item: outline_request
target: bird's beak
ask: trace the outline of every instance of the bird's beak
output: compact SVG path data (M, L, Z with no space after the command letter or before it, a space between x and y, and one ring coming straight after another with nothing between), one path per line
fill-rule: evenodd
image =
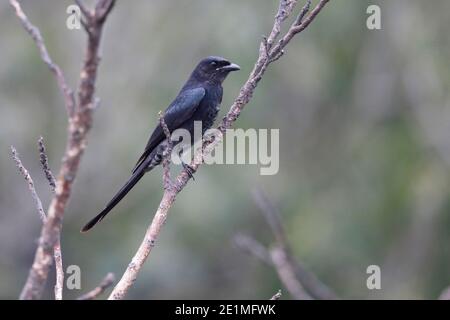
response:
M228 65L224 66L219 69L222 70L230 72L232 71L236 71L240 70L240 66L236 64L232 63L231 63Z

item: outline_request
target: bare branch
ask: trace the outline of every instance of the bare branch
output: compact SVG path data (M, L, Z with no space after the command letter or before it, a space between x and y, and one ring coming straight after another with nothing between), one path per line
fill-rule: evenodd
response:
M79 7L81 12L86 19L91 19L93 15L93 14L85 5L81 0L75 0L75 2L78 6Z
M56 281L54 289L55 300L62 300L63 296L64 278L64 271L63 267L61 247L60 240L60 235L58 235L58 238L53 248L53 252L54 256L56 273ZM51 171L49 166L48 159L44 142L43 137L40 137L38 141L39 152L40 156L40 161L45 175L48 181L50 186L53 193L55 193L56 185L56 181Z
M222 135L232 126L239 116L243 109L251 99L256 88L263 75L275 56L287 45L294 35L302 31L297 29L288 37L289 32L283 37L284 41L278 43L272 50L273 56L267 53L267 44L275 42L281 31L280 24L287 19L292 12L298 0L280 0L279 9L271 32L267 40L263 40L260 45L259 56L251 73L248 79L242 87L238 96L235 100L226 116L223 119L218 128ZM185 187L192 176L185 168L177 177L173 188L164 192L162 199L151 223L146 232L144 239L122 277L111 293L108 299L123 299L129 289L137 278L138 273L151 251L166 219L169 211L178 193ZM192 161L189 167L195 172L203 161L205 154L211 153L214 148L222 139L218 138L204 141L202 148L203 152L197 154ZM300 26L304 29L311 23L324 6L330 0L322 0L313 11L303 22Z
M95 16L98 23L103 23L113 8L115 4L115 0L101 0L103 1L98 1L95 8L94 16Z
M235 235L234 240L239 248L257 258L264 263L275 268L280 279L294 298L299 299L311 298L322 299L338 299L333 291L323 284L314 274L310 272L299 262L293 256L281 220L279 210L259 188L253 192L253 198L271 229L276 241L275 248L269 250L257 241L250 237L245 235Z
M299 281L297 280L294 268L288 259L286 253L282 247L276 248L269 251L268 249L256 240L246 235L238 234L233 238L235 245L245 252L255 257L262 262L267 265L275 268L280 279L292 296L296 299L307 300L311 299Z
M75 106L75 98L73 92L68 85L62 72L59 66L52 61L47 50L40 32L38 28L31 24L21 7L17 0L10 0L10 4L14 7L17 16L20 20L22 24L25 29L30 35L34 41L39 50L42 60L46 63L49 68L54 74L57 80L58 85L64 97L65 105L69 116L73 114Z
M239 234L234 237L234 242L240 249L256 258L265 264L274 268L283 284L294 298L303 300L311 298L296 277L296 271L287 256L283 248L279 247L269 250L256 240L246 235Z
M53 193L55 193L56 185L56 181L54 175L53 175L49 166L48 157L46 153L46 150L43 137L40 137L38 141L39 152L40 156L40 161L45 175L48 181L50 186Z
M268 198L261 189L255 189L252 194L255 203L263 214L265 219L270 227L277 243L281 246L288 247L288 243L286 237L286 233L281 221L281 215L278 209Z
M80 75L80 82L77 92L78 97L76 108L69 108L68 139L62 165L59 172L55 194L49 206L47 219L41 231L38 247L36 251L33 264L29 272L28 278L19 299L38 299L43 292L50 268L53 262L54 246L58 244L62 226L63 216L69 199L71 195L74 180L77 174L81 159L87 144L87 136L93 122L93 114L97 101L94 96L97 73L100 59L99 54L99 48L104 22L114 3L110 0L97 0L97 6L100 12L87 21L89 28L87 46L84 62ZM60 69L51 62L38 29L30 24L17 1L9 0L16 10L17 15L26 29L34 39L40 49L42 58L56 75L60 84L67 97L73 95L69 93ZM72 103L76 100L66 98L66 102Z
M282 293L280 289L276 294L271 297L270 300L280 300L282 296Z
M274 25L270 34L268 38L267 39L268 48L270 49L272 45L281 32L281 26L284 21L290 16L298 1L299 0L280 0L279 5L278 11L275 17L275 20Z
M30 191L41 220L43 223L46 219L46 215L42 205L42 203L36 191L33 180L30 175L28 171L23 165L19 157L19 155L16 149L12 146L11 145L11 150L13 159L19 171L23 176L28 184L28 187Z
M94 13L86 7L84 3L80 0L75 0L75 2L78 6L83 16L84 17L81 17L80 21L84 29L90 37L91 35L92 37L91 30L92 22L91 22L94 16Z
M18 167L20 172L28 183L29 189L35 202L36 207L41 219L42 223L45 223L47 218L43 208L42 203L36 192L33 181L30 175L27 170L23 165L15 148L11 146L12 155L17 167ZM56 279L57 277L55 288L55 300L62 300L62 292L64 277L64 273L62 263L62 258L60 246L59 237L53 249L53 255L55 260L56 268ZM42 159L42 153L46 154L45 153L45 148L41 153L41 161ZM39 140L40 144L42 141L40 138ZM43 147L43 143L39 145Z
M54 252L54 256L56 273L56 284L55 282L54 290L55 300L62 300L63 296L64 278L64 272L62 259L62 255L60 241L60 237L58 234L58 238L53 248Z
M313 297L317 299L338 299L333 291L320 281L314 274L309 271L293 256L291 248L288 241L284 227L281 220L281 216L278 209L261 189L256 189L253 193L254 200L263 214L274 235L277 245L275 249L271 250L271 254L272 260L281 278L283 275L284 279L283 281L286 286L290 285L294 291L289 290L293 296L300 297L298 287L303 287ZM298 282L298 284L289 284L284 282L288 280ZM294 278L289 274L295 274ZM284 252L279 253L280 250Z
M321 0L317 5L310 13L310 14L303 19L303 17L305 14L303 9L299 17L293 25L282 39L283 47L298 33L299 33L306 29L309 25L316 17L323 8L330 0Z
M294 298L300 300L308 300L312 299L300 282L296 276L295 270L290 261L284 249L280 247L274 247L270 252L272 259L274 265L280 279L292 296Z
M311 5L311 0L307 0L306 4L304 5L296 19L294 23L295 26L299 26L303 21L303 19L308 12L309 12Z
M272 258L269 251L267 250L265 246L253 238L244 234L236 234L233 239L234 243L238 248L247 253L257 258L262 262L269 266L273 266Z
M115 282L115 275L112 273L108 273L106 276L96 288L89 292L76 299L79 300L92 300L96 298L100 295L107 289Z

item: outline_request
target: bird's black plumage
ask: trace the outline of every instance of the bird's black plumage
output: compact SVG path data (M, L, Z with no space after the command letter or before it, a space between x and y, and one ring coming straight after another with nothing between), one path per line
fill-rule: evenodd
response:
M223 93L222 84L229 72L239 70L239 66L230 62L224 58L211 56L204 59L198 64L176 98L164 112L164 120L170 132L180 128L186 129L193 135L195 121L201 121L203 132L212 126L217 116ZM143 153L132 171L132 175L129 179L100 213L85 225L81 231L85 232L89 230L104 218L123 198L146 173L161 163L164 151L167 146L166 136L159 123L151 135Z

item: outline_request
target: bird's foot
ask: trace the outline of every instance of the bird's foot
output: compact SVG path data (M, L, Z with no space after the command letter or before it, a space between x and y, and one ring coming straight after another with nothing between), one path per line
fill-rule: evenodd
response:
M194 167L193 169L190 165L183 162L182 163L183 169L187 172L188 176L194 180L195 182L195 179L193 175L195 172Z

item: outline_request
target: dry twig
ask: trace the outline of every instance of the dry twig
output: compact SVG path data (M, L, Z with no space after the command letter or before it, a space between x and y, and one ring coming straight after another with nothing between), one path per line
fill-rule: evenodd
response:
M270 254L272 258L272 262L277 273L279 278L286 288L295 299L300 300L308 300L313 299L306 291L303 285L297 278L293 265L286 252L282 247L276 247L270 250Z
M52 172L51 171L49 164L43 137L40 137L38 141L39 152L41 165L45 175L48 181L50 186L53 193L55 193L56 187L56 180Z
M280 300L282 295L282 293L280 289L276 294L271 297L270 300Z
M43 208L42 203L35 189L33 181L27 169L23 165L15 148L11 146L12 155L17 167L18 167L19 171L24 177L27 182L41 220L43 224L46 222L47 217L45 213ZM59 236L53 248L53 256L55 261L56 271L56 283L54 288L55 296L55 300L62 300L62 291L64 278L64 274L62 262L62 259ZM43 164L45 174L53 177L52 173L48 167L48 162L47 157L45 153L45 148L41 137L39 141L41 162L45 161L45 165Z
M97 287L91 291L77 298L77 300L92 300L96 298L100 295L107 289L115 282L115 277L113 273L108 273L105 277Z
M42 205L42 203L36 191L33 180L27 169L24 167L19 157L19 155L16 149L12 146L11 145L11 150L13 159L19 171L23 176L28 184L29 191L30 191L40 218L43 223L46 219L46 215Z
M265 264L269 266L273 266L273 263L271 255L268 249L263 245L259 242L253 238L247 235L243 234L236 234L233 238L234 243L238 248L247 253L255 257Z
M309 271L299 262L294 257L287 239L285 230L281 221L281 215L277 208L262 191L257 189L253 193L253 197L256 204L262 213L274 236L276 244L273 248L268 249L256 240L246 235L239 234L234 237L235 244L241 249L257 258L268 266L274 267L281 281L293 297L297 299L308 299L312 298L319 299L337 299L335 293L318 279L314 274Z

